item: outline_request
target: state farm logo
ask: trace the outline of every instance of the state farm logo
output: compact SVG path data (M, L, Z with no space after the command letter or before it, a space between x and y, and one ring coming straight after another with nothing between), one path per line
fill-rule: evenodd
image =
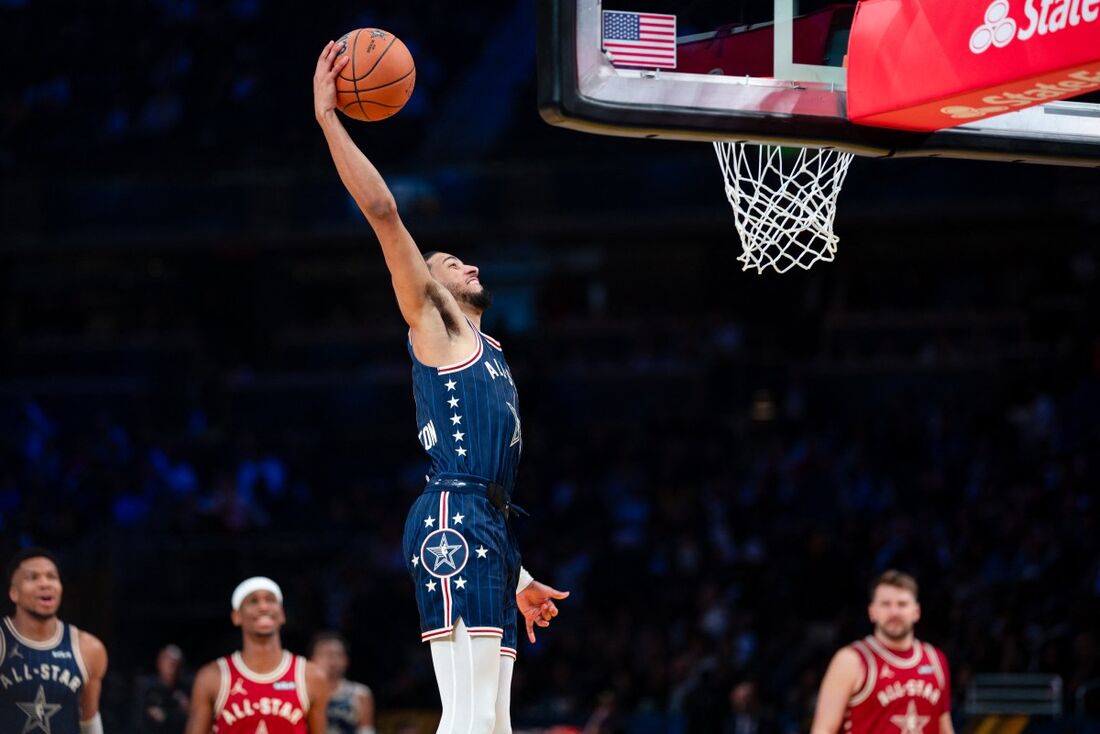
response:
M992 47L1003 48L1015 39L1026 41L1035 35L1046 35L1083 23L1093 23L1100 15L1100 0L1026 0L1023 11L1028 25L1018 30L1017 21L1010 17L1010 0L993 0L986 10L983 24L977 27L970 37L969 46L972 53L980 54Z
M992 45L1001 48L1009 44L1017 32L1016 22L1008 16L1010 7L1008 0L994 0L987 9L985 13L985 23L977 28L973 33L970 39L970 48L973 53L978 54L983 53Z

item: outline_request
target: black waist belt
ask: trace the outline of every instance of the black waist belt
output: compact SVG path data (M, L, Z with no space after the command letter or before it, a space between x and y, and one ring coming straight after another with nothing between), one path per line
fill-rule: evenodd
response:
M430 481L422 493L430 493L451 492L461 494L474 494L486 497L491 505L508 517L513 511L521 515L530 516L525 510L512 502L505 488L500 484L475 478L469 478L439 477Z

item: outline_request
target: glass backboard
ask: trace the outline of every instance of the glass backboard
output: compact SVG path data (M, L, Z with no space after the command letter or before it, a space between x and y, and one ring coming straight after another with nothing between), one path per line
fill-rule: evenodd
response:
M604 0L541 0L539 4L539 105L544 119L553 124L599 134L694 140L739 140L841 149L865 156L935 156L1027 161L1100 167L1100 94L1051 103L928 134L854 125L847 120L845 52L856 4L818 0ZM674 63L649 67L644 63L625 63L604 35L618 33L618 26L610 30L604 13L636 13L675 16ZM661 54L659 39L652 43Z

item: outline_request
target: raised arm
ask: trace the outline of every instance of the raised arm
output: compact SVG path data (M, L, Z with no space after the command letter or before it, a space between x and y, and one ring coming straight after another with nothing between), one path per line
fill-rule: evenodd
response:
M834 656L825 674L820 688L810 734L836 734L840 731L848 704L862 682L864 673L858 653L848 646L839 650Z
M440 312L449 308L458 316L458 308L450 294L433 279L418 247L400 219L394 198L381 175L350 137L337 115L335 79L348 61L348 54L339 54L340 47L330 40L318 59L314 79L315 116L323 131L331 154L341 179L378 237L392 281L402 315L413 330L438 328L445 336L443 320L439 318Z

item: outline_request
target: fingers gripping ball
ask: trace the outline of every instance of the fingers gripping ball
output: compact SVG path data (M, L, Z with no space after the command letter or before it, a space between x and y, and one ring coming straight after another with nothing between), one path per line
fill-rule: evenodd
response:
M347 53L349 60L336 78L337 106L345 115L358 120L373 121L384 119L398 112L406 103L412 94L415 82L415 66L410 53L402 41L386 31L365 27L351 32L337 40L337 59Z

